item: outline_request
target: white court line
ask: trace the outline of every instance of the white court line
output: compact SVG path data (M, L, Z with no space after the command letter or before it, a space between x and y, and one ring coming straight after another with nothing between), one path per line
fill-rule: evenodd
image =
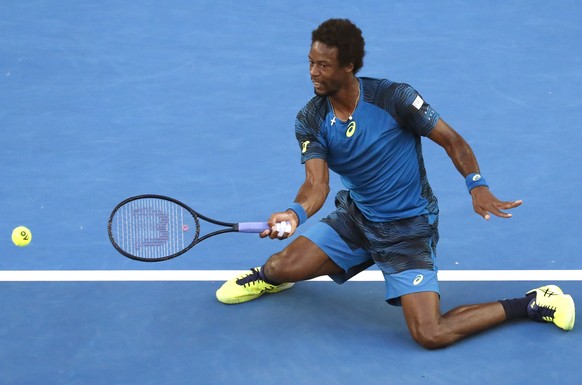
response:
M0 271L0 282L83 282L106 281L225 281L248 270L13 270ZM441 270L438 274L440 281L582 281L582 270ZM381 272L377 270L368 270L357 275L350 281L384 281ZM319 277L311 281L330 281L330 277Z

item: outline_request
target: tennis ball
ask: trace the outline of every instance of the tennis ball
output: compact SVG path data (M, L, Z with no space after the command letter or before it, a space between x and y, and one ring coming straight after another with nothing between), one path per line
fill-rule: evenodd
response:
M24 247L28 245L31 241L32 239L32 235L30 231L27 227L22 226L18 226L13 230L12 235L12 240L15 245L20 247Z

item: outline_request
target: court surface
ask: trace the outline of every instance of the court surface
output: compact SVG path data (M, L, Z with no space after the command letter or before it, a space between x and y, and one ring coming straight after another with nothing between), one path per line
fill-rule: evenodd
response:
M524 199L511 220L484 221L474 214L463 181L444 152L428 141L424 145L428 175L441 206L439 255L443 311L459 305L516 296L545 283L556 282L579 302L582 297L581 210L582 76L582 5L575 1L372 2L210 1L54 2L42 0L0 4L0 193L2 197L0 253L0 384L436 384L578 384L582 336L579 325L567 334L553 326L526 321L507 324L443 350L426 351L411 341L400 310L384 303L384 286L373 270L361 279L339 286L325 279L300 283L291 290L236 307L218 304L213 292L234 273L260 264L288 242L262 240L253 235L235 234L210 239L176 260L151 264L135 262L120 256L109 244L105 225L111 209L126 197L150 192L176 197L209 216L228 221L261 221L290 204L304 176L292 127L296 113L312 95L307 59L311 31L329 17L350 18L363 29L367 52L361 76L383 77L412 84L472 146L493 192L501 199ZM30 227L34 237L30 247L16 248L10 241L11 230L20 224ZM332 198L311 222L332 209ZM331 196L342 187L333 176Z

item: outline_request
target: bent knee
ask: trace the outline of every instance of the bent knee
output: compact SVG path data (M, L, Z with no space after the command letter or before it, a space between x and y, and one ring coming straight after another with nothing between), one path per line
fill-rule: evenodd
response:
M271 280L282 283L287 282L297 282L306 279L301 267L302 265L295 256L283 250L283 251L272 256L265 264L265 275Z
M300 236L280 252L270 257L265 266L265 273L271 280L279 282L295 282L314 278L318 276L333 274L343 270L333 262L317 245L307 238Z
M424 348L431 350L442 348L447 346L451 344L452 340L445 334L439 331L438 327L420 327L410 331L411 335L414 341Z

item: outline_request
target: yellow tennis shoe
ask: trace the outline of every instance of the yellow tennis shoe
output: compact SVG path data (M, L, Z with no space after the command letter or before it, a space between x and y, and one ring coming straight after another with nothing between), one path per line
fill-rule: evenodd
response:
M568 331L573 329L575 321L575 305L571 296L563 293L561 289L555 285L547 285L527 292L526 295L535 295L528 305L528 315L530 318L540 322L552 322L561 329Z
M247 302L255 299L264 294L276 293L291 288L295 283L285 283L278 285L273 285L268 283L263 280L260 274L260 267L250 269L250 272L245 273L226 282L216 291L216 296L219 301L226 304L235 304Z

